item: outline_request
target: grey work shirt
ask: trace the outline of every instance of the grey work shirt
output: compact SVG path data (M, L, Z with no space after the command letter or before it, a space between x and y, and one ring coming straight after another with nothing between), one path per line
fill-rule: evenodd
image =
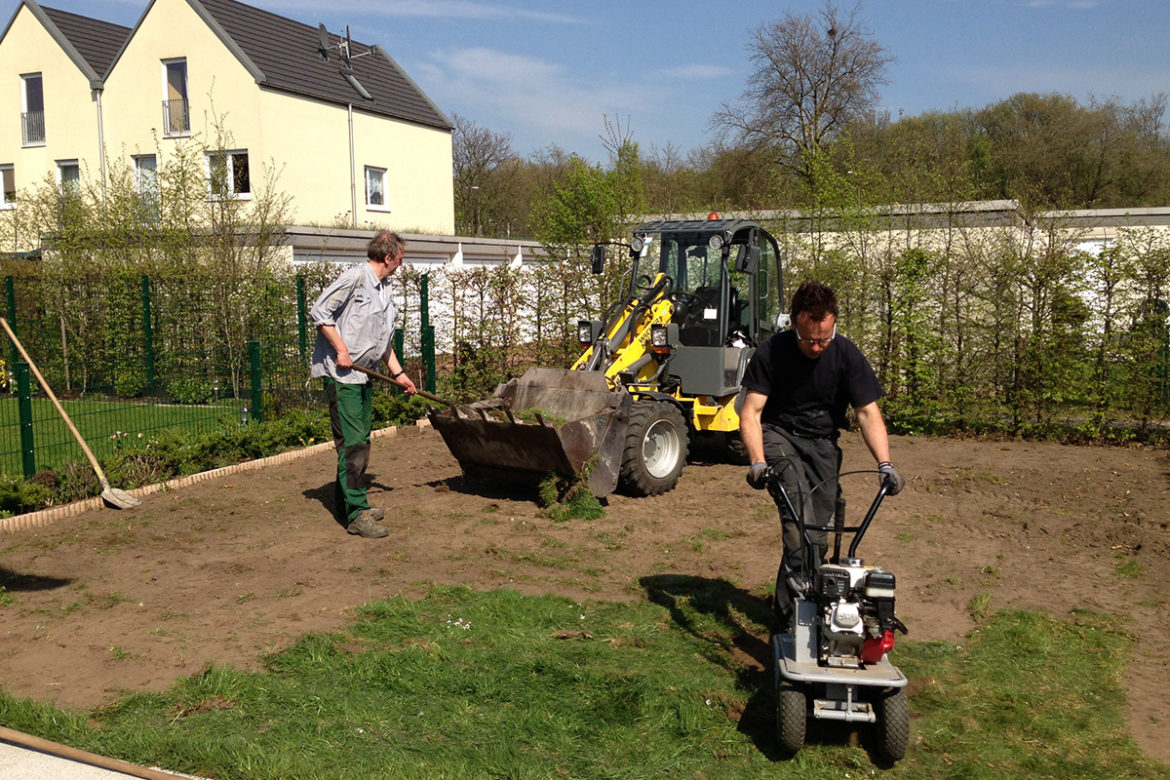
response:
M335 327L349 351L353 364L377 371L381 359L388 352L398 312L389 290L389 278L379 281L366 262L344 272L323 291L309 312L309 317L315 326L330 325ZM341 383L363 384L368 381L367 376L357 371L337 369L335 350L318 330L311 363L311 377L329 377Z

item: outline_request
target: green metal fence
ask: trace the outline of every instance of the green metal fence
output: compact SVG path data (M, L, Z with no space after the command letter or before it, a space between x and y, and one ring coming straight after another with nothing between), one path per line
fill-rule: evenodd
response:
M171 428L185 432L213 431L273 419L292 409L325 404L320 380L309 381L308 363L315 336L306 312L322 285L299 275L270 279L253 289L248 300L212 295L206 277L152 276L77 277L70 292L70 306L54 306L50 285L37 275L5 277L6 318L97 458ZM40 470L56 469L85 456L14 346L0 358L3 368L0 392L0 475L29 477ZM405 355L403 331L395 333L395 349L426 388L434 389L434 335L427 319L427 292L424 278L418 303L423 323L418 338L409 340L422 345L422 354ZM221 320L235 317L231 328Z

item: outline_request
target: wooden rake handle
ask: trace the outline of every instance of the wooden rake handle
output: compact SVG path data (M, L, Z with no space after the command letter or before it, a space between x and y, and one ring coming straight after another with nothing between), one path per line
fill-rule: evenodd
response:
M392 384L397 384L396 380L382 373L353 364L352 369L369 376ZM450 401L437 396L421 389L416 389L416 393L426 399L446 405L452 409L456 409L457 405Z
M5 318L0 317L0 324L22 356L49 399L50 399L89 460L103 488L109 490L109 484L104 472L90 448L72 421L14 332Z

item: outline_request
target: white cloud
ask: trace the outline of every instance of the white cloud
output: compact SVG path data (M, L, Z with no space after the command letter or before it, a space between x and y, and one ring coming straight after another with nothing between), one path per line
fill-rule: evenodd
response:
M588 154L585 146L598 146L597 139L604 129L603 118L617 119L655 112L657 104L648 96L652 91L637 83L607 83L596 79L581 81L569 74L562 66L532 57L482 48L432 52L427 61L413 66L437 103L460 106L458 112L495 131L512 132L519 127L548 144ZM639 127L635 118L632 127L636 138ZM517 153L526 154L533 150L517 148Z
M702 80L710 80L724 78L734 74L733 69L723 66L691 64L657 71L661 76L673 79Z

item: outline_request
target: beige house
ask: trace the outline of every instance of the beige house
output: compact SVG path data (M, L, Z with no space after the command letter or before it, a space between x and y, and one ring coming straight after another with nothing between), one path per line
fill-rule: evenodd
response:
M41 184L49 174L64 186L80 179L105 183L112 164L130 165L141 188L151 187L156 169L182 144L198 143L210 174L223 178L232 196L245 200L269 184L292 197L293 219L299 223L388 227L425 233L451 234L454 227L451 123L384 50L230 0L151 0L133 30L42 6L34 0L21 0L0 40L0 105L20 108L20 118L0 123L0 172L3 176L3 208L19 208L19 191Z

